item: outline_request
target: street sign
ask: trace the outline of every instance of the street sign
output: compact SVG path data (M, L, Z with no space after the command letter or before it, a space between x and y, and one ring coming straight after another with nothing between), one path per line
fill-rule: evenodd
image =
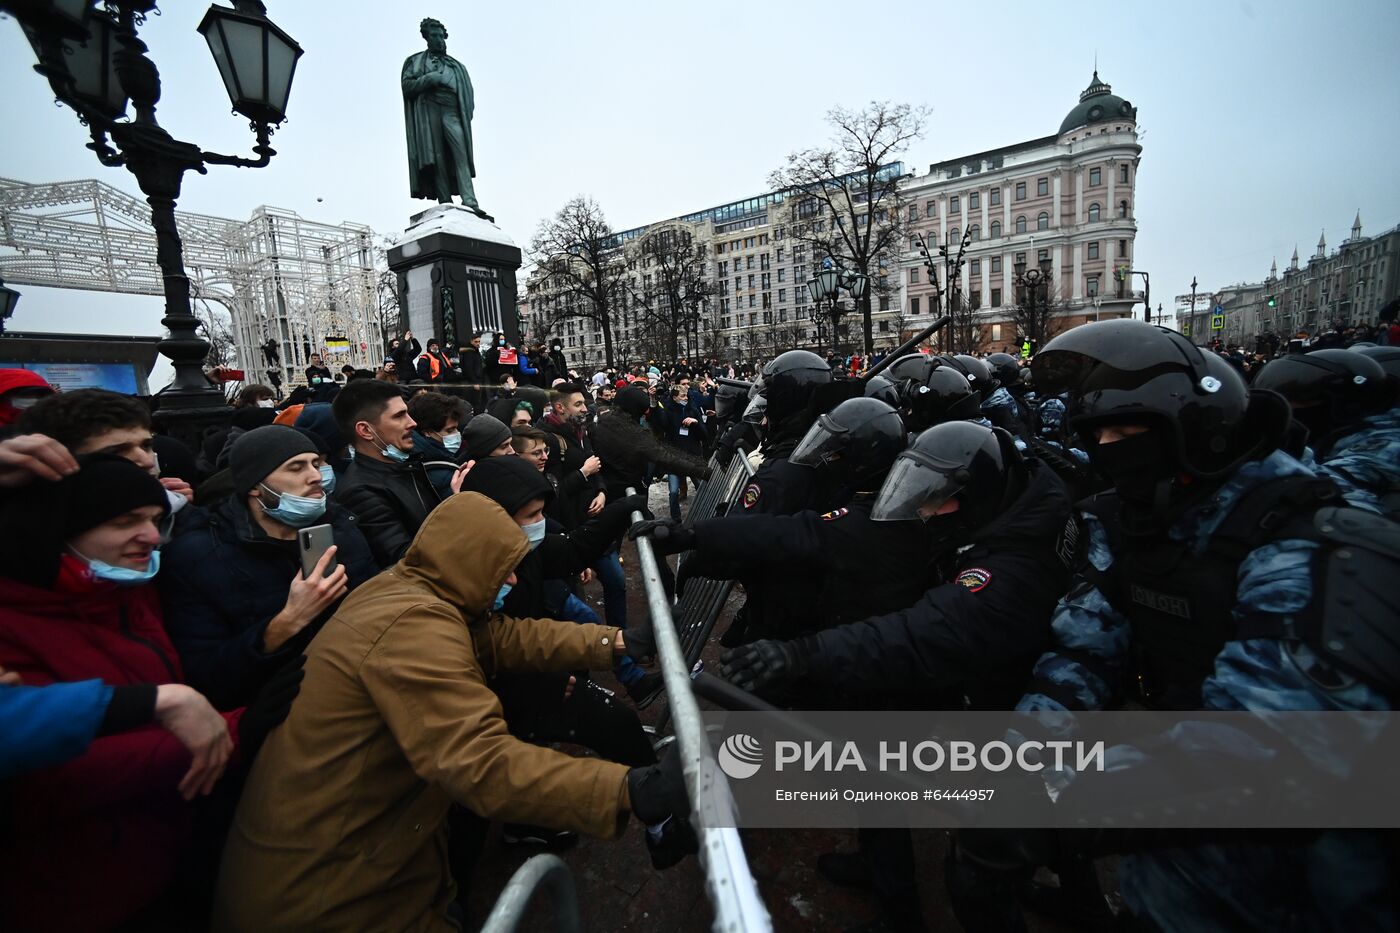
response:
M1212 331L1219 331L1224 329L1224 315L1222 306L1218 305L1214 309L1211 320L1211 327Z

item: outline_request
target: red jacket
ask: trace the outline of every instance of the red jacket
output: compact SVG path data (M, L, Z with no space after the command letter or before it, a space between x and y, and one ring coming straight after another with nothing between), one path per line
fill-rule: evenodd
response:
M83 755L60 766L26 774L5 786L0 798L0 823L6 843L0 847L0 896L6 930L108 930L154 902L170 881L190 837L192 807L180 798L176 786L190 765L190 755L173 735L156 725L95 740ZM119 587L107 583L80 584L61 573L59 589L45 590L0 577L0 665L19 673L27 685L100 678L111 685L183 682L180 663L162 624L159 599L153 586ZM235 742L241 710L225 715Z

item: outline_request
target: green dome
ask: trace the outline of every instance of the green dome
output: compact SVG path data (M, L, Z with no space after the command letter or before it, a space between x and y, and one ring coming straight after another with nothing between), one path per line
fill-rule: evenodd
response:
M1111 86L1101 81L1095 70L1090 86L1080 94L1080 103L1066 116L1059 130L1061 135L1075 129L1097 123L1126 120L1135 123L1136 109L1127 101L1111 93Z

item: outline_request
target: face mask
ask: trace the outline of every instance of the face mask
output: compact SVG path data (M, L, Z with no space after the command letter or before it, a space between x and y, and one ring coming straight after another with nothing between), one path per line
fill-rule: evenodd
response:
M10 400L11 406L16 409L22 410L30 408L36 404L40 399L40 397L34 396L20 396Z
M526 534L530 544L530 550L533 550L539 546L545 538L547 520L543 518L538 521L533 523L521 526Z
M460 432L452 432L441 437L441 443L449 452L454 453L459 451L461 443L461 436Z
M259 502L267 516L283 524L293 528L304 528L319 520L325 513L327 505L326 497L311 498L276 492L264 484L259 484L265 490L279 497L279 505L272 509Z
M376 432L372 432L377 442L382 445L380 451L383 456L392 461L403 462L409 460L409 455L397 447L385 443Z
M274 407L274 402L270 399L263 399L256 402L257 407L270 409Z
M148 582L157 574L160 563L160 550L152 551L146 570L137 570L114 566L102 561L87 558L70 547L73 553L86 563L89 571L94 578L124 586L133 586Z
M159 478L160 476L160 465L158 453L152 452L152 458L153 464L150 470L150 475Z
M334 490L336 482L336 476L333 467L328 464L322 464L319 469L322 477L322 489L328 497Z
M492 607L493 611L498 611L503 608L504 601L509 593L513 588L511 584L505 582L501 587L496 596Z

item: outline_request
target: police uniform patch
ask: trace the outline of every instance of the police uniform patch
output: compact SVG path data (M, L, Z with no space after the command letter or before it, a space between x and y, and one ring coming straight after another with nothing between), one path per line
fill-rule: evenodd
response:
M988 585L992 577L990 572L982 568L969 568L959 573L955 582L967 588L974 593L979 591Z
M840 509L825 513L821 517L823 521L833 521L839 519L848 514L848 508L838 508Z
M755 483L750 483L745 489L743 493L742 500L743 507L746 509L752 508L759 500L761 492L760 487Z

